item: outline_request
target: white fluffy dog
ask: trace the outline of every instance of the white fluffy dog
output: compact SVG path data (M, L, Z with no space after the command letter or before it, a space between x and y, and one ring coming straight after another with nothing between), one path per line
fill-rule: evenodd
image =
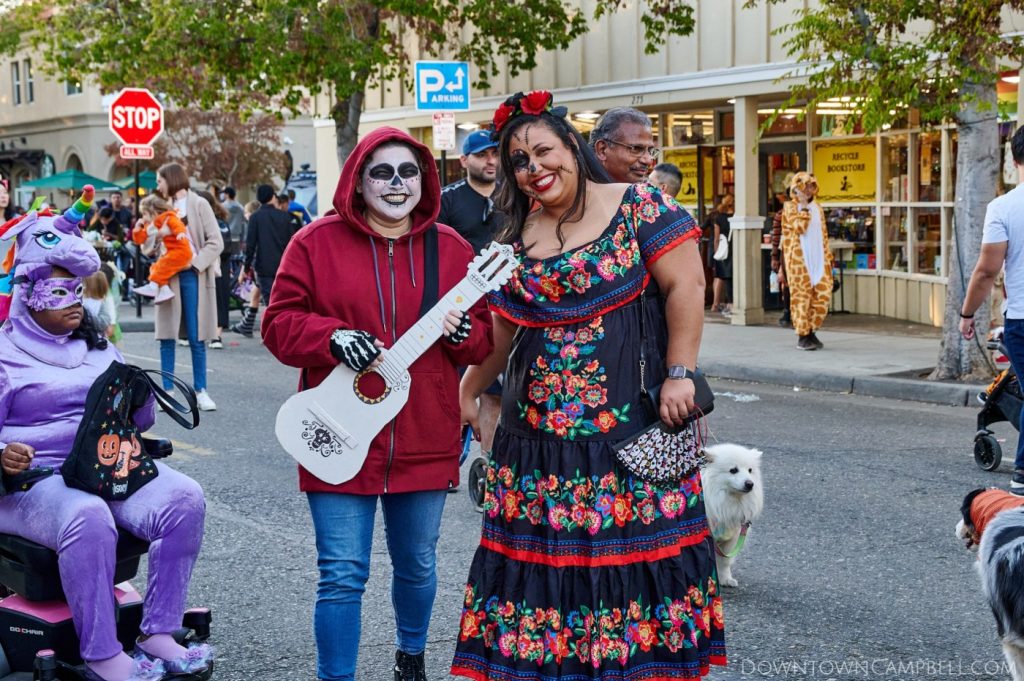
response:
M762 456L761 451L734 444L721 444L706 448L706 464L702 472L703 489L707 519L716 547L716 559L719 581L722 586L735 587L739 584L730 572L737 553L733 550L745 535L751 523L761 513L763 506L763 487L760 467Z

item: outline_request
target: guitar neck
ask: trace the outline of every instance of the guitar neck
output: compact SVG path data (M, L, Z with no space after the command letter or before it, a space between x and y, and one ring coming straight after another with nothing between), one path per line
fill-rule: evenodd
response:
M382 373L389 374L394 370L401 372L406 370L442 335L444 318L449 310L468 311L485 293L464 278L454 287L446 293L436 305L397 340L395 344L384 353Z

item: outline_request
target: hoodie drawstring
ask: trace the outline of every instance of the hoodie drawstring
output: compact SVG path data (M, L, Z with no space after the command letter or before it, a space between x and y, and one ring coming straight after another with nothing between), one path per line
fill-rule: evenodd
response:
M373 256L375 280L380 310L381 319L384 332L386 333L387 329L385 313L385 305L383 297L383 291L380 276L378 255L376 251L376 245L374 237L367 235L371 245L371 251ZM408 243L410 267L410 274L413 288L417 287L415 275L415 271L413 255L412 237L410 236Z
M371 245L371 251L373 256L374 270L377 294L380 307L380 316L384 332L387 333L383 294L379 270L379 263L375 241L371 236L367 235Z
M410 235L408 242L409 252L410 272L412 283L412 285L415 289L417 286L415 276L413 253L413 249L412 245L413 239Z

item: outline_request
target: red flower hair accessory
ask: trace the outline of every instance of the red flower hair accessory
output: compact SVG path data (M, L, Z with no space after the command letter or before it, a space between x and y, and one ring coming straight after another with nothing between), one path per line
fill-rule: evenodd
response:
M511 96L496 109L492 121L492 138L496 138L507 123L512 119L522 114L536 116L546 113L563 118L567 112L566 107L554 107L553 102L553 96L549 91L539 90L525 93L519 92Z

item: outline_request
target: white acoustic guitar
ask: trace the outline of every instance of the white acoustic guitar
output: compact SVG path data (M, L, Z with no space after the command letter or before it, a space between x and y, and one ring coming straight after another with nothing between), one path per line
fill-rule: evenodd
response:
M408 369L442 334L444 317L449 310L466 311L488 292L496 290L508 280L518 264L511 246L492 243L470 263L466 277L444 295L436 305L382 354L382 363L375 368L358 373L340 363L318 387L297 393L286 401L277 414L276 435L283 448L314 476L330 484L338 484L353 478L363 466L371 443L383 428L395 418L408 400L411 378ZM360 389L361 380L369 373L378 373L385 385L383 393L373 397L366 396Z

